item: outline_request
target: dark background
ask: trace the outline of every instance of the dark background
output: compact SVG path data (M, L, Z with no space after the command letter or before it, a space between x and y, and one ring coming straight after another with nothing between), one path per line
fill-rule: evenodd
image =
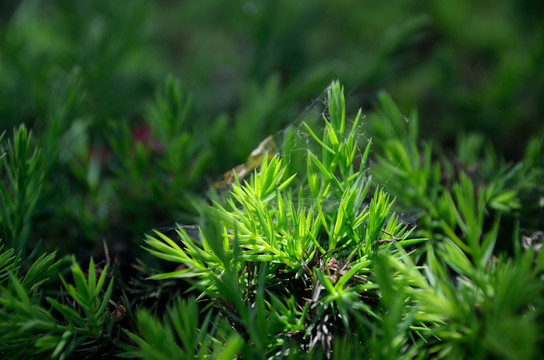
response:
M41 1L1 1L0 12L0 131L6 130L9 137L14 126L23 123L32 128L36 144L41 147L47 186L36 208L33 238L45 240L45 247L55 248L67 239L93 249L101 247L101 239L141 239L143 232L178 220L190 222L193 212L190 195L203 191L226 170L242 162L261 140L293 123L335 78L345 86L349 114L360 108L370 113L380 90L388 92L406 115L413 108L418 109L422 137L452 147L458 134L472 132L483 133L507 159L519 160L530 137L544 134L544 2L534 0L456 1L429 0L379 1L288 1L108 1L45 0ZM183 148L184 160L173 176L161 158L165 154L150 147L148 135L150 111L169 73L179 80L183 94L193 101L180 133L190 137L193 145ZM142 158L111 150L119 139L144 144ZM116 123L127 124L129 132L115 132ZM130 251L125 244L119 251Z

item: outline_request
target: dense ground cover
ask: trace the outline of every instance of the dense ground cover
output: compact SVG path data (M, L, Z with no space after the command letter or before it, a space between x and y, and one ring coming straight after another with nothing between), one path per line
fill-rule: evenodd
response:
M24 1L2 6L0 56L1 203L0 214L0 355L9 358L107 358L118 355L146 358L420 358L542 358L543 282L544 256L541 250L544 207L544 162L542 129L544 30L538 3L503 1L485 4L403 1L393 8L385 3L325 2L190 2L156 5L143 1L123 2Z

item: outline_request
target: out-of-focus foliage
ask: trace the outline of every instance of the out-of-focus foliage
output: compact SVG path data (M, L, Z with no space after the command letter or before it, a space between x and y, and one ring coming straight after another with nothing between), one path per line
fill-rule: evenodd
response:
M544 9L538 1L524 0L520 1L504 0L476 3L466 0L446 4L441 1L322 1L190 1L153 4L139 0L124 4L107 0L74 2L25 0L16 2L3 11L1 72L2 90L0 112L4 125L38 120L47 110L49 94L56 79L76 65L83 71L91 111L100 127L108 117L140 116L143 100L149 97L150 89L169 71L180 77L195 94L195 106L200 116L198 122L215 120L220 113L227 113L233 122L247 122L248 115L259 118L255 136L261 136L272 128L277 130L290 120L285 114L297 114L296 104L315 96L334 78L340 78L360 105L370 106L380 89L385 89L404 106L417 106L425 120L425 134L452 136L459 126L466 130L484 131L498 141L506 142L513 130L522 131L519 138L509 140L513 144L527 139L527 128L542 127L538 120L542 114L544 71L540 65L543 61L544 28L541 15ZM247 151L254 145L243 132L236 137ZM518 145L501 144L512 151Z
M368 110L373 106L380 90L386 90L402 108L417 107L423 121L419 126L422 135L452 143L457 132L484 132L491 142L510 157L518 157L529 136L544 129L541 122L544 100L544 25L539 16L544 8L536 1L457 2L445 5L442 1L300 1L194 1L155 3L138 0L124 3L107 0L89 1L53 1L23 0L3 4L0 26L0 129L7 129L24 122L34 130L34 138L43 148L45 181L55 186L45 188L35 216L56 226L46 237L78 237L90 246L102 237L132 237L146 229L186 218L191 212L191 200L179 195L186 190L202 189L219 174L241 162L262 139L294 122L311 100L336 77L344 83L356 105ZM182 151L182 139L161 144L163 153L173 152L186 159L161 159L156 145L165 140L156 133L160 124L161 100L152 105L154 91L169 72L181 79L183 96L193 100L185 105L186 117L169 136L202 141ZM144 170L146 161L156 162L156 167L145 170L162 176L162 180L144 191L125 187L130 176L129 161L142 161L139 172ZM126 235L126 221L143 225ZM153 208L141 204L166 201L171 205ZM124 153L111 151L116 143L124 143ZM138 148L132 160L126 155ZM141 186L151 185L140 177Z
M152 45L149 38L149 7L145 1L133 1L128 6L117 2L100 0L76 2L68 1L31 1L13 1L12 12L6 10L2 24L2 32L0 70L1 78L0 114L2 121L2 128L22 122L31 123L43 122L46 114L52 109L51 100L59 97L57 85L64 75L76 66L83 74L84 88L87 96L85 107L78 109L94 118L96 122L96 129L104 125L105 120L110 117L137 116L142 112L141 104L148 96L148 91L161 73L159 59L153 58Z
M159 7L158 15L165 18L160 36L179 68L179 74L198 93L197 97L210 111L229 104L245 104L245 90L254 86L263 87L274 77L279 76L279 103L283 111L295 101L314 96L334 78L340 78L358 105L371 106L379 90L385 90L398 100L401 107L416 106L425 120L421 127L426 136L440 136L451 141L459 129L485 132L502 148L519 155L518 143L525 141L534 130L544 131L541 123L544 99L544 71L540 65L544 60L544 26L542 21L543 5L537 1L526 0L518 1L507 0L476 2L465 0L449 3L438 0L422 1L284 1L183 2L174 7Z

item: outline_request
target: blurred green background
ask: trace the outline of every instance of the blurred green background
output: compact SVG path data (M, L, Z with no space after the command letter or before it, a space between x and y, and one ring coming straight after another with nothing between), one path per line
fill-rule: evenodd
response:
M419 111L422 136L452 146L458 133L483 132L508 159L519 159L529 137L544 133L544 2L535 0L456 1L426 0L370 1L336 0L291 1L197 1L29 0L0 2L0 129L10 136L14 126L24 123L31 127L37 144L42 148L43 189L33 217L32 242L41 239L47 249L73 243L73 252L100 251L102 238L118 244L117 253L130 253L145 231L177 221L190 221L194 211L192 194L202 192L226 170L242 162L261 140L293 123L335 78L344 85L350 114L362 106L364 112L371 112L380 91L387 91L407 115L413 107Z

